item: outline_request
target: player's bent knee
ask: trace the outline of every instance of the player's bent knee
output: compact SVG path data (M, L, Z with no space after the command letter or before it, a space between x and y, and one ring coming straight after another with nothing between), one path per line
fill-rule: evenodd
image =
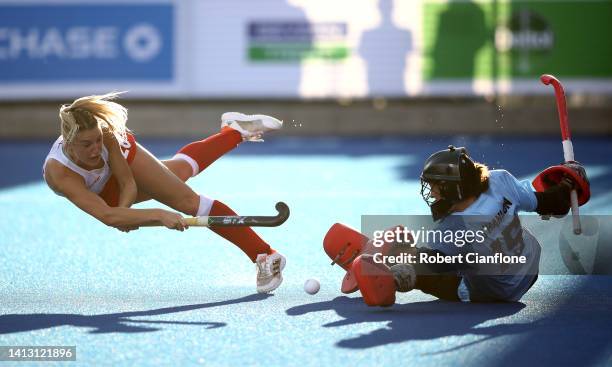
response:
M177 199L175 204L173 208L185 214L193 216L197 215L200 204L200 196L196 194L191 195L187 195Z

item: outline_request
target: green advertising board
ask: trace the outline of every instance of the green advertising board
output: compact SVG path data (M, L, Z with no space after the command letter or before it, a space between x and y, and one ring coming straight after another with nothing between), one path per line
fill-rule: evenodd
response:
M298 20L259 21L255 20L248 23L248 59L253 62L278 62L299 63L310 60L326 60L331 61L344 60L349 56L350 52L346 43L347 31L347 24L340 22L321 22L315 23Z
M612 1L452 1L446 2L425 0L423 10L424 63L423 74L425 80L452 79L495 79L532 78L544 73L558 74L573 78L612 78Z

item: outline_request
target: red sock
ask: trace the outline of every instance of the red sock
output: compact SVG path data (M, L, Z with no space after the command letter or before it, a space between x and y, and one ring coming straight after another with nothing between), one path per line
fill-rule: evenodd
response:
M210 229L219 235L228 240L240 248L254 263L258 255L262 253L271 254L275 251L249 227L211 227ZM233 216L237 215L235 212L220 201L215 200L209 214L211 216Z
M182 148L177 152L188 156L198 163L199 170L198 174L219 158L233 149L242 142L241 134L237 131L228 127L222 128L220 133L215 134L203 140L190 143Z

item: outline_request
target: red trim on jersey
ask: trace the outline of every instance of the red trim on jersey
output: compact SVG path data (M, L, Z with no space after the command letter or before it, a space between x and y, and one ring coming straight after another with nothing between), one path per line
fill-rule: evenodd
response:
M125 157L128 164L131 164L134 159L135 156L137 151L137 146L135 138L131 133L127 133L127 139L130 146L126 148L122 146L121 145L121 149ZM126 157L126 153L127 151L127 155Z

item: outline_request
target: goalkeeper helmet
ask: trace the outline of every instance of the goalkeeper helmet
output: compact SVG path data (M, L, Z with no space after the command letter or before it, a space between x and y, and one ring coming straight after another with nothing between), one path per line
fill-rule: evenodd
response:
M455 147L451 145L447 149L434 153L425 161L423 170L420 177L421 181L421 195L431 209L435 221L449 214L450 208L456 203L470 196L469 182L473 181L475 175L479 175L479 172L464 147ZM432 190L437 190L438 195L434 195Z

